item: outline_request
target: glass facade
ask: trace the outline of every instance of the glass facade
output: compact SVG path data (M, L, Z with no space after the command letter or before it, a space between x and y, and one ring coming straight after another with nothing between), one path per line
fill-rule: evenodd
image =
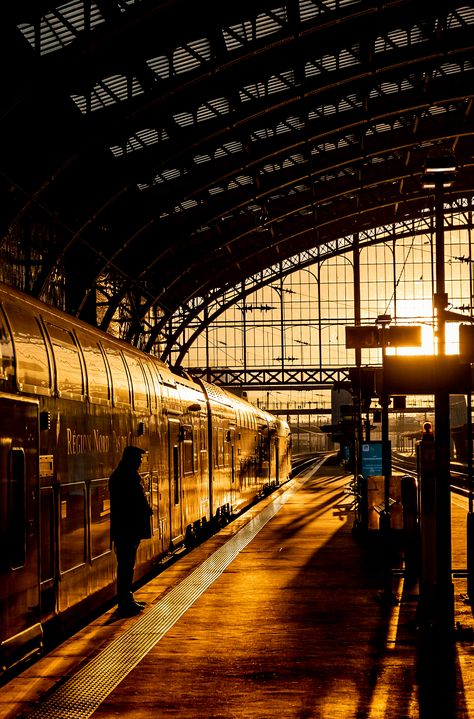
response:
M355 259L358 259L360 298L360 324L373 325L379 315L389 314L395 324L422 324L422 348L398 350L415 354L428 354L436 352L433 301L435 268L434 261L434 232L427 230L427 222L419 220L424 229L409 235L405 232L386 232L384 240L378 243L361 245L359 249L332 256L273 281L238 299L208 324L204 311L187 327L183 335L184 342L197 333L182 363L188 368L221 367L241 369L311 367L331 368L353 366L355 361L355 350L345 348L345 326L356 324ZM445 276L450 310L471 315L472 261L470 221L467 214L447 215L445 222ZM458 323L447 322L447 353L458 352ZM362 349L361 364L381 364L381 349Z

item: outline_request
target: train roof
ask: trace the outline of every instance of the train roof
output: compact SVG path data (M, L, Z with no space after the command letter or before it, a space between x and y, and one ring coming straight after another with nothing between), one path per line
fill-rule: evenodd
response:
M30 312L49 318L55 318L58 323L71 326L76 330L97 336L107 343L116 344L130 352L136 352L142 354L141 351L129 343L82 320L68 313L50 305L32 296L4 283L0 282L0 302L13 302L18 307L22 306L28 308ZM153 355L148 355L165 371L172 371L168 365L159 358Z

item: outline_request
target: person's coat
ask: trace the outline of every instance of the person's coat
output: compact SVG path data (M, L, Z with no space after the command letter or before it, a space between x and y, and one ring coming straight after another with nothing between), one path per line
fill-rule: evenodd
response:
M138 544L140 540L151 536L151 529L150 520L152 511L146 498L139 473L121 461L110 477L109 483L110 503L110 515L111 519L110 530L111 541L124 543Z

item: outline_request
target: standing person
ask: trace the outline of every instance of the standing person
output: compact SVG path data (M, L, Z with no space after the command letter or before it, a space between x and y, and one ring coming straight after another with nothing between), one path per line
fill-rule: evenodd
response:
M109 481L111 530L111 539L113 543L117 559L117 596L119 613L123 616L131 616L140 612L145 605L134 600L132 589L133 576L137 550L141 539L151 537L150 526L150 519L152 512L145 495L140 476L138 472L145 450L134 446L127 446L118 465L111 475Z

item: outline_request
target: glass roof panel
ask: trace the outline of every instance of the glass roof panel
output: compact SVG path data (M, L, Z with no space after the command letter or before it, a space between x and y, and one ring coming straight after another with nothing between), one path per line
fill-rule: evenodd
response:
M282 6L257 15L255 19L244 20L240 23L222 29L223 38L225 43L226 49L230 51L244 47L247 44L280 31L287 22L287 12L286 7Z
M290 86L294 88L295 82L295 74L293 70L289 70L276 75L271 76L266 82L259 81L243 87L239 92L239 97L242 102L246 102L251 100L262 99L269 95L275 94L287 90Z
M80 33L94 28L98 25L106 21L97 4L88 0L72 0L47 12L40 18L38 27L32 24L25 23L19 24L18 28L37 53L43 55L62 49L76 40Z
M243 175L239 175L234 179L229 182L227 186L228 190L233 189L247 185L253 184L253 179L249 176Z
M210 43L207 37L190 42L186 45L177 48L173 53L173 69L176 74L180 74L188 72L200 66L205 62L210 60L211 54Z
M233 141L228 143L225 143L215 151L214 156L217 159L226 156L230 154L238 153L243 151L243 147L242 142L237 141Z
M104 79L93 87L89 98L79 95L71 95L72 99L82 113L85 114L89 111L93 112L108 106L116 104L121 101L125 101L139 95L143 94L144 90L136 78L132 79L131 84L125 75L114 75Z
M201 155L196 155L192 158L196 165L197 164L205 164L203 163L211 162L211 159L210 155L206 154L199 154Z
M145 148L159 143L168 140L169 136L165 129L161 128L161 129L148 128L139 131L129 138L126 143L125 148L119 145L111 146L110 149L113 155L117 157L120 157L135 151L141 150Z
M154 180L154 184L160 184L180 177L187 172L175 168L165 170L156 176Z
M450 63L443 63L439 68L434 71L434 77L438 77L447 75L460 74L461 71L472 71L474 66L470 63L466 61L462 67L457 63L452 62Z
M171 63L170 59L166 56L157 56L146 60L146 63L151 70L162 79L168 79L171 75Z
M194 118L191 112L182 112L180 113L173 114L173 118L177 124L181 127L187 127L195 124Z
M462 6L452 11L448 16L447 21L447 25L449 29L457 27L462 27L463 23L467 25L471 25L474 24L474 8L471 6Z
M324 14L340 9L344 9L350 6L358 5L362 5L362 0L326 0L325 2L321 0L299 0L299 9L300 21L305 22Z
M193 200L186 200L180 203L173 208L173 212L176 214L195 207L199 204L197 201L192 199Z
M230 112L230 105L227 98L222 97L210 100L206 103L197 108L197 122L200 122L227 114Z

